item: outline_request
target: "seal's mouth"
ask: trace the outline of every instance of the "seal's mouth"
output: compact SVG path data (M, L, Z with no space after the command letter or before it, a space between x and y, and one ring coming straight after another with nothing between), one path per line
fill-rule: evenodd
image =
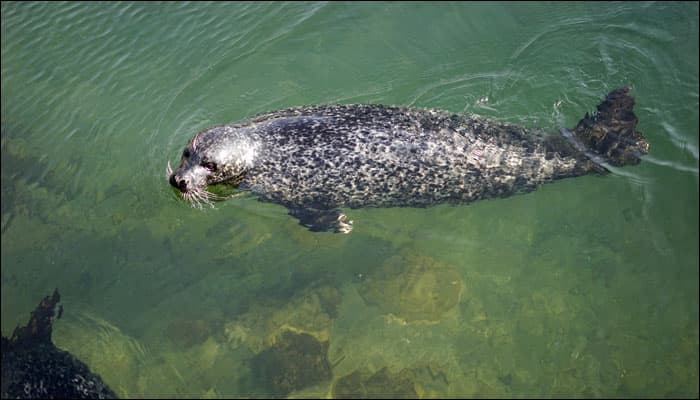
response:
M183 199L188 202L194 207L202 209L204 203L205 204L214 207L213 201L221 199L217 195L206 190L206 187L189 187L184 179L177 179L177 178L168 160L166 171L166 178L174 188L178 189Z

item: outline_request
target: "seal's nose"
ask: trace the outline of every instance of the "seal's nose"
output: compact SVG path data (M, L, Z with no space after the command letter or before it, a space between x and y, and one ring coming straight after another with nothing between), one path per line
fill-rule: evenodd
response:
M169 183L174 187L178 189L182 192L184 192L187 190L187 186L185 180L183 179L177 180L175 176L175 174L174 174L170 176Z

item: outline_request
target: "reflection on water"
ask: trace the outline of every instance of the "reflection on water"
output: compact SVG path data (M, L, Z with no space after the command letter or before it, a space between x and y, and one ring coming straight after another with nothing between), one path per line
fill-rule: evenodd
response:
M2 332L7 337L42 297L59 287L67 310L55 326L54 343L81 358L121 396L229 397L234 396L513 396L655 396L698 397L698 41L697 4L460 4L433 6L395 3L364 5L329 3L157 4L3 3L2 8ZM243 195L198 211L179 200L162 174L167 161L174 162L188 139L201 128L284 107L331 102L400 104L476 113L553 132L572 125L610 89L629 84L636 99L639 128L651 142L651 153L640 165L611 174L559 181L528 194L458 206L350 210L355 226L350 236L308 232L278 206Z

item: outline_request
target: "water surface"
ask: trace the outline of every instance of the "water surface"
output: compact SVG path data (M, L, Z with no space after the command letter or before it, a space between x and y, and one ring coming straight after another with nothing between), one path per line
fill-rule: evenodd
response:
M362 3L48 3L2 2L2 332L6 337L57 286L62 295L66 313L55 325L54 342L82 359L122 397L221 397L267 395L323 396L340 390L350 374L379 382L375 389L423 396L698 397L698 3ZM553 132L576 124L609 91L627 84L635 97L639 128L650 141L651 151L641 164L606 175L563 180L527 194L457 206L347 210L356 225L351 235L309 232L289 217L283 207L242 196L201 211L181 202L165 180L165 163L175 162L189 138L200 129L280 108L319 103L383 103L474 113ZM326 346L333 377L309 383L288 394L272 384L260 354L285 339L284 332L307 333Z

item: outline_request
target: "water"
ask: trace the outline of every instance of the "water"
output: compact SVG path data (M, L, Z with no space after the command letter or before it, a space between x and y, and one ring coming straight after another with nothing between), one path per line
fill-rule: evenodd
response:
M294 396L317 396L357 389L356 378L371 392L442 396L698 397L698 3L356 4L322 3L2 3L2 332L6 337L57 286L66 309L53 334L56 344L80 357L123 397L225 397L288 393L270 382L275 372L261 355L288 332L307 332L327 347L333 377L295 383ZM275 109L314 103L384 103L475 113L554 132L573 125L609 91L624 84L632 87L640 129L651 142L651 152L639 166L618 169L614 174L559 181L528 194L458 206L348 210L356 229L349 235L311 233L297 224L282 207L241 196L201 212L178 200L165 179L166 162L176 162L185 143L199 129ZM309 369L296 358L279 368Z

